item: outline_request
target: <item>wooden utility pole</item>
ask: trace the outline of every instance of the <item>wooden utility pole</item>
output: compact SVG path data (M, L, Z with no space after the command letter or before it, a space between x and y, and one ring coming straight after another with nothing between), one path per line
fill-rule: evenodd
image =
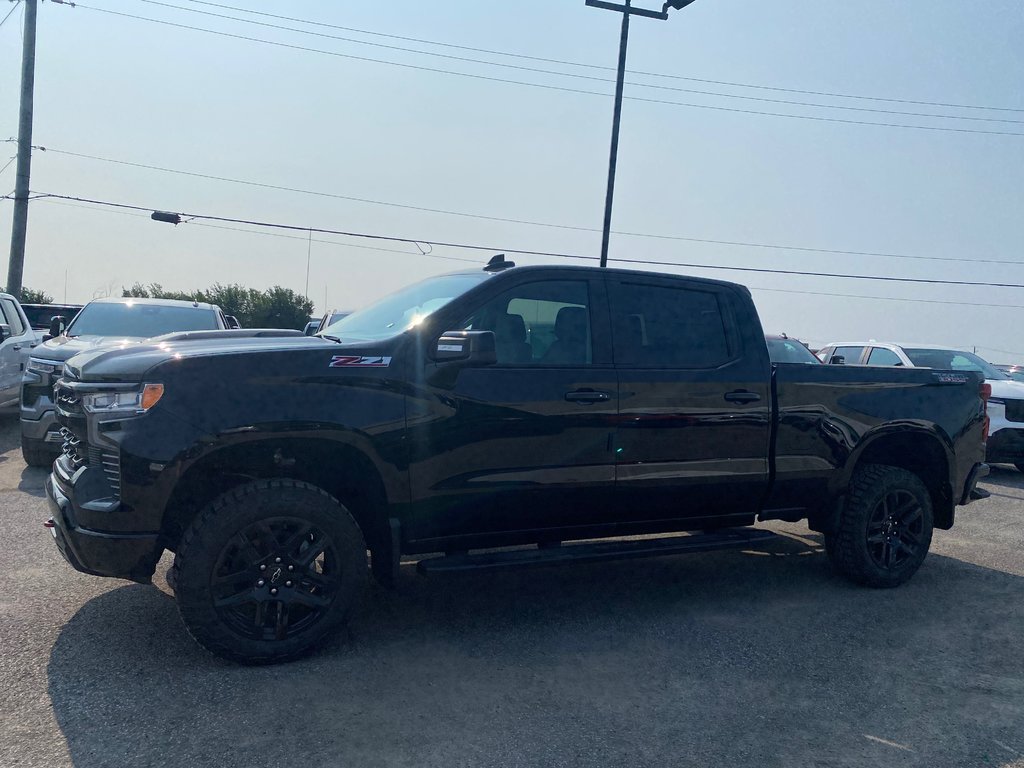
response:
M29 200L33 113L34 75L35 63L37 0L23 0L25 4L23 51L16 180L9 266L5 291L19 298L23 285L23 276Z

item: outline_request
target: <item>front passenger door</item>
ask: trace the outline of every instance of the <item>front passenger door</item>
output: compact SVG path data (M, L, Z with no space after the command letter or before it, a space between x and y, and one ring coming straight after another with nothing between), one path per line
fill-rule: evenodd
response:
M0 407L18 399L24 364L28 357L28 351L34 344L34 335L23 320L21 314L12 299L0 299L0 322L8 326L11 336L0 344Z

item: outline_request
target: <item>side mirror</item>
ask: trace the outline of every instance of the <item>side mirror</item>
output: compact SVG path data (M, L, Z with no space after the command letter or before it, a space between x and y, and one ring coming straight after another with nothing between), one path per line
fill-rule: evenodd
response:
M496 354L495 337L493 331L448 331L441 335L431 352L432 359L439 363L460 361L478 365L489 365L497 362Z
M840 355L833 355L829 362L832 365L845 365L845 357Z
M11 336L11 327L7 324L0 324L0 343L1 343L12 337Z
M49 330L49 336L52 338L62 335L66 329L67 321L65 316L55 316L51 318Z

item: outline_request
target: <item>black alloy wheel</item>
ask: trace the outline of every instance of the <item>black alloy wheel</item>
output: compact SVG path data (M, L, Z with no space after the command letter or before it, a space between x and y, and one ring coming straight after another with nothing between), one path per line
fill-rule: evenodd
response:
M923 562L930 547L933 529L933 515L931 497L922 480L910 471L898 467L883 465L866 465L854 471L836 529L825 534L826 553L836 569L850 580L872 587L896 587L911 578Z
M872 559L879 567L890 570L899 568L917 556L921 545L924 533L924 512L915 495L905 490L897 489L885 494L877 504L868 522L867 533L868 550Z
M366 545L360 528L346 508L320 488L299 481L280 479L255 481L229 491L205 507L187 528L177 549L170 579L182 618L194 639L211 652L226 659L252 664L286 661L307 653L347 620L363 594L368 578Z
M241 636L254 640L284 640L290 635L302 634L323 617L338 590L341 574L337 564L339 556L329 535L299 517L279 517L260 520L249 525L228 541L221 552L211 577L210 592L215 609L223 622Z

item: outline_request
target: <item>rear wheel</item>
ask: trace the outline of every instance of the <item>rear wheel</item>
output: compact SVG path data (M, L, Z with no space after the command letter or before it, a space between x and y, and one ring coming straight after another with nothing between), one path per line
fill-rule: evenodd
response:
M856 471L851 482L849 494L836 531L826 537L826 550L834 566L848 578L859 583L875 587L894 587L907 581L919 568L929 550L933 528L933 514L930 496L922 481L915 475L901 468L879 465L868 465Z
M308 652L347 619L363 593L367 580L366 548L360 529L346 508L320 489L288 479L253 482L229 492L205 508L185 532L174 563L171 577L180 613L193 639L218 656L243 663L269 663L293 659Z

